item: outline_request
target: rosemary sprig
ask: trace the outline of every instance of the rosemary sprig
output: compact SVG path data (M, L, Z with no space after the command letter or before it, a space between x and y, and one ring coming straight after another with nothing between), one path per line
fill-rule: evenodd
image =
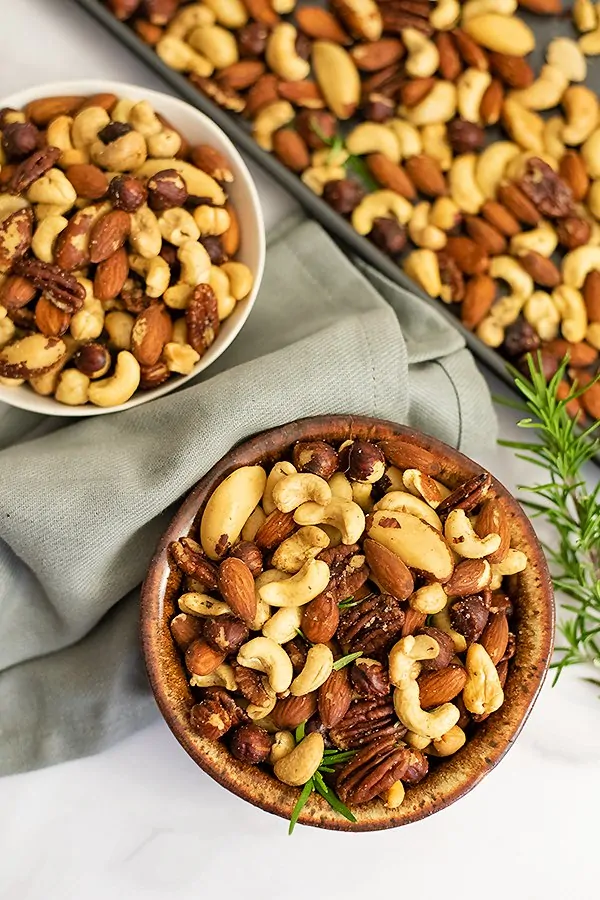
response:
M338 154L341 150L345 150L348 156L343 166L354 172L359 178L367 190L373 191L377 189L378 185L373 178L366 164L362 158L349 153L342 137L336 134L334 137L330 138L322 131L317 122L312 119L310 126L313 131L330 150L327 159L327 164L332 164Z
M357 651L359 652L352 653L340 658L333 663L333 669L337 671L348 665L358 658L363 655L363 651Z
M564 669L573 665L590 664L600 669L600 483L590 490L583 479L582 468L600 449L599 421L582 431L566 410L567 403L584 392L575 385L566 399L558 400L556 392L568 365L568 357L563 360L553 378L547 384L541 372L541 361L528 356L530 380L523 377L517 370L511 369L517 387L525 399L523 410L530 415L517 422L521 428L535 430L538 442L500 441L503 445L517 450L517 456L544 470L544 480L534 486L518 486L533 497L524 501L533 518L543 518L553 529L558 542L553 546L544 545L550 565L555 588L569 599L563 606L573 617L557 623L563 642L555 648L558 658L551 664L555 670L554 685Z
M371 593L359 599L354 599L354 595L351 595L338 603L339 610L343 611L350 608L355 606L369 599L374 596L373 591Z

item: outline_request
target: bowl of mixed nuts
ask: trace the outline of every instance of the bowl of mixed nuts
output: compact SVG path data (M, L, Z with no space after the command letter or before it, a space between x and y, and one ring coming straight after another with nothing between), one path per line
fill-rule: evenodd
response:
M62 83L20 92L0 102L0 401L49 415L74 416L95 415L135 406L165 394L208 367L232 343L250 313L260 284L264 263L264 227L259 200L247 167L229 139L202 113L173 97L125 84L90 81Z
M500 760L516 738L543 683L552 649L554 612L551 584L542 550L520 505L487 471L441 442L394 423L362 417L329 416L300 420L251 438L231 451L200 481L178 512L157 547L142 591L141 628L146 667L161 713L186 751L213 779L256 806L299 823L344 830L375 830L407 824L445 807L473 788Z

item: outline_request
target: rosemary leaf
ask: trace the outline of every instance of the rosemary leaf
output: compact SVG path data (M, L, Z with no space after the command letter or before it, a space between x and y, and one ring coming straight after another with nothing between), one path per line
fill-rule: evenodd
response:
M352 653L340 658L333 663L333 669L337 671L341 669L351 663L358 658L363 655L363 651L357 651L359 652Z
M308 800L314 788L313 779L310 779L304 786L295 805L290 818L290 823L288 831L288 835L292 834L301 812Z
M356 822L356 818L352 813L341 801L332 789L327 786L318 770L313 777L315 790L323 797L332 808L344 817L351 822Z

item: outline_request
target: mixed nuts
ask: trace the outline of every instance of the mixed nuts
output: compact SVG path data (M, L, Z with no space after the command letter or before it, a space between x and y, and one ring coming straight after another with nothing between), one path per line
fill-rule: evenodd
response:
M458 752L480 723L499 709L516 640L511 628L513 608L506 576L516 576L529 564L524 552L511 547L510 525L502 504L495 498L487 472L450 488L443 480L443 470L435 455L407 437L395 437L376 443L355 438L338 446L319 440L298 442L272 466L241 466L224 479L209 497L195 531L169 545L170 581L179 610L169 624L187 670L193 695L189 726L204 739L225 741L236 760L264 767L286 785L315 787L336 808L353 808L381 797L389 808L401 805L405 788L422 780L438 759Z
M218 335L220 324L252 289L253 275L247 266L235 259L240 243L239 224L225 188L234 180L228 160L211 145L189 146L184 137L157 114L149 103L105 94L85 98L80 96L45 97L29 103L23 110L0 109L0 383L15 387L27 382L37 393L74 407L88 403L109 408L126 402L138 391L154 388L176 374L189 374Z
M524 366L526 353L540 349L544 373L550 378L566 350L571 354L570 376L585 388L597 368L600 345L600 109L595 92L586 87L587 57L600 54L600 17L592 0L576 0L573 8L574 38L556 37L546 49L546 62L537 75L527 59L536 42L532 29L515 15L520 7L539 15L562 15L562 0L334 0L326 6L296 5L295 0L206 0L202 3L171 0L105 0L117 17L128 22L165 62L186 75L195 86L220 105L251 120L254 138L365 236L394 259L429 294L452 306L465 326L516 363ZM592 385L571 407L574 414L583 410L592 418L600 417L600 385Z

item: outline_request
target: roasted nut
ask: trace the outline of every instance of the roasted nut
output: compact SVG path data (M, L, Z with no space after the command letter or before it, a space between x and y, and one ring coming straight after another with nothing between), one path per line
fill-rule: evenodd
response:
M467 644L471 644L479 639L487 623L489 615L489 600L482 595L476 594L459 599L450 608L450 621L454 629L464 636Z
M379 661L363 657L355 661L352 667L350 673L352 684L356 691L364 697L387 696L390 691L390 685L388 673L384 666Z
M14 122L4 125L2 132L2 140L1 145L8 161L12 162L21 160L35 151L40 140L41 136L38 130L34 124L30 122Z
M115 208L123 210L127 212L134 212L138 209L146 202L147 196L147 190L145 186L139 179L132 175L118 175L111 179L108 189L108 196Z
M349 178L329 181L324 186L322 197L334 210L342 215L350 215L364 197L364 191L361 185L355 180Z
M338 455L336 451L331 445L321 441L299 442L294 445L292 457L296 469L301 472L309 472L328 481L338 468Z
M104 345L90 342L85 344L78 349L73 357L73 361L75 365L80 371L91 379L103 377L108 371L112 362L110 354Z
M257 725L250 723L239 726L231 736L230 749L234 757L243 762L255 765L265 761L271 752L272 740L268 733Z
M382 450L370 442L357 439L342 447L340 457L340 468L351 481L373 483L379 480L385 472L385 457Z
M170 621L170 631L179 649L183 652L196 640L201 637L203 627L200 619L185 613L179 613Z
M205 624L203 634L206 640L215 650L228 654L236 652L243 643L248 639L249 631L247 627L238 619L231 616L224 615L213 618L208 618Z
M237 718L235 701L223 691L216 694L212 694L193 706L190 712L190 725L200 736L212 741L216 741L230 730Z
M188 193L185 182L181 174L172 168L155 173L148 181L146 186L148 194L148 205L156 212L183 206L188 198Z

